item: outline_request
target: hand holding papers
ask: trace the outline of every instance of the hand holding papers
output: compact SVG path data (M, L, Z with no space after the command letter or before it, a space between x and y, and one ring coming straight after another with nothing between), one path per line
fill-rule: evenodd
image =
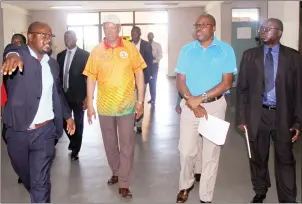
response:
M230 123L208 114L208 118L207 120L203 117L200 119L199 124L198 131L201 135L217 145L222 145L226 142L225 141L228 131L230 124Z

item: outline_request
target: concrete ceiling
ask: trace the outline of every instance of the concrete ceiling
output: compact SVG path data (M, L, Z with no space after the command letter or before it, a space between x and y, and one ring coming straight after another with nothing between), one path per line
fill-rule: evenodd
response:
M66 10L77 10L75 11L83 10L87 11L88 10L117 10L140 9L164 9L168 8L187 7L201 7L205 5L211 1L1 1L4 3L20 7L29 10L55 10L59 9ZM67 8L65 6L82 6L79 8ZM57 8L55 9L50 7L65 7L65 8Z

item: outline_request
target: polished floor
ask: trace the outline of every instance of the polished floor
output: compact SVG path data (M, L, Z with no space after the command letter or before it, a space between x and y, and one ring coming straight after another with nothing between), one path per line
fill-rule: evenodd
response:
M179 116L174 110L177 96L174 79L167 79L162 71L158 84L158 102L153 110L147 103L145 109L145 116L142 135L135 135L135 157L133 179L131 189L134 196L132 200L122 200L118 194L118 186L107 186L106 181L111 175L106 159L100 129L97 121L92 125L85 124L83 144L79 161L70 161L67 148L69 140L64 136L57 145L56 157L52 170L52 202L57 203L138 203L148 202L157 203L175 203L176 195L178 191L178 180L180 167L178 147L179 127ZM220 163L213 202L218 203L248 203L254 194L251 186L246 145L244 137L236 132L234 125L234 93L228 97L227 121L232 122L226 143L221 152ZM30 201L29 195L23 187L17 183L17 177L11 166L4 142L1 146L1 203L10 202L18 203ZM301 201L301 140L295 145L294 150L297 162L297 170L298 202ZM272 186L269 190L266 201L268 203L277 202L273 163L273 148L271 148L270 167ZM198 184L189 195L188 203L199 203Z

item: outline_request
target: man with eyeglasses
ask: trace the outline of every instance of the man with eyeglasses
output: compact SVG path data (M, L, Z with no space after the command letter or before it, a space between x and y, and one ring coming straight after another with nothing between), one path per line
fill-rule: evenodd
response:
M199 16L194 26L196 34L196 40L183 46L180 52L176 68L177 77L176 82L178 91L183 98L180 105L181 109L179 149L181 168L179 182L179 192L177 196L177 203L183 203L187 201L190 191L193 187L195 181L194 174L194 167L196 163L199 147L201 152L201 173L199 187L199 197L201 203L207 203L212 201L217 173L221 146L215 144L202 136L202 143L200 147L198 128L199 121L201 117L207 118L207 113L224 120L227 104L224 95L232 87L233 75L236 71L236 60L233 48L228 44L217 39L214 35L216 28L216 23L215 18L209 14Z
M75 130L75 126L67 103L64 97L60 83L59 74L59 66L55 59L50 58L47 54L51 47L53 35L50 27L46 24L39 22L33 22L28 29L28 42L27 46L7 46L4 52L4 61L1 72L8 78L6 83L8 99L3 114L3 122L7 128L6 135L8 152L13 168L21 179L23 184L30 194L32 203L51 203L51 190L50 173L55 151L55 139L61 137L63 133L63 118L67 121L69 134L73 134Z
M302 116L302 58L298 51L280 44L280 40L283 32L283 24L279 19L271 18L263 23L259 30L260 38L264 45L244 51L241 62L237 85L237 99L236 114L238 127L243 131L247 128L250 143L251 153L250 163L251 171L251 179L255 193L252 203L262 203L271 184L268 166L270 143L270 136L274 142L275 156L275 173L277 188L278 200L282 203L292 203L296 202L297 191L296 180L295 159L293 153L293 143L297 140L300 135Z

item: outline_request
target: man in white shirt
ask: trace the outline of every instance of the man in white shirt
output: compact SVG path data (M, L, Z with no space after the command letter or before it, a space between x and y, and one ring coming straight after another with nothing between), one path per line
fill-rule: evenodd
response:
M149 86L150 90L151 100L148 101L148 103L155 104L156 98L156 89L157 77L158 73L159 63L163 56L162 53L162 49L161 45L153 40L154 39L154 35L151 31L149 34L148 32L148 39L152 47L153 62L152 67L151 77L149 82Z

